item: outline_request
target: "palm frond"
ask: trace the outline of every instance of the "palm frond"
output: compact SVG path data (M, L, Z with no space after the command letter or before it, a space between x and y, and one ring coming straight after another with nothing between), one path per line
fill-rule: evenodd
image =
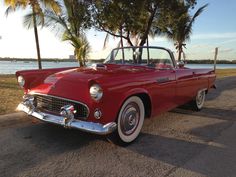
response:
M22 8L22 7L20 3L17 3L13 5L9 5L6 10L5 13L6 17L7 16L11 13L21 8Z
M29 5L29 1L27 0L20 0L22 1L14 0L4 0L4 2L8 7L12 7L14 10L20 6L20 7L24 9L28 6L26 5Z
M192 26L196 19L204 10L208 5L209 4L205 4L205 5L199 8L195 13L191 19L187 27L186 28L186 32L184 33L191 33Z
M41 15L39 14L29 13L25 15L23 21L23 25L28 29L33 28L34 26L34 22L33 20L35 14L36 20L36 25L38 26L42 26L43 28L44 22L44 16L43 18L41 13Z
M61 11L62 5L59 3L61 2L49 0L42 0L43 3L42 4L48 9L52 9L55 14L60 14L62 10Z
M6 17L8 17L9 14L15 11L13 7L11 6L7 7L7 8L5 12Z

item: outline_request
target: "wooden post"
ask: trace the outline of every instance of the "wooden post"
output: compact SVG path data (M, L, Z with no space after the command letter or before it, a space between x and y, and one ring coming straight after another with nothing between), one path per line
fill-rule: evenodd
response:
M216 64L218 53L218 47L216 47L215 50L214 63L214 71L216 71Z

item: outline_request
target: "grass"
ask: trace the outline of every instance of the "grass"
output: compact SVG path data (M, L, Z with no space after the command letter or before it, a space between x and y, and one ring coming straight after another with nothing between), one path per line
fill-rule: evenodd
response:
M220 78L232 76L236 76L236 69L217 69L216 72L217 78Z
M23 94L23 90L18 86L16 79L14 75L0 75L0 115L15 112L15 109L22 99ZM217 78L221 78L231 76L236 76L236 69L219 69L216 71L217 77Z
M14 75L0 75L0 115L14 112L17 106L20 102L22 99L23 94L23 90L19 87L15 77Z

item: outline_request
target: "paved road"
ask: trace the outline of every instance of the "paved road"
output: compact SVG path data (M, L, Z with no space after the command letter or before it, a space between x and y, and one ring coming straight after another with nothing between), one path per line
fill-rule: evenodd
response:
M140 176L147 177L151 176L176 177L193 176L236 177L236 142L235 138L236 134L236 77L231 77L217 81L218 89L213 91L208 94L205 108L200 112L194 112L186 108L179 108L164 114L155 119L150 119L146 120L140 137L136 142L127 147L120 147L107 142L105 138L98 136L84 133L74 130L68 130L55 126L32 120L23 115L18 113L0 117L0 176L90 176L102 177L105 176L133 176L137 177Z

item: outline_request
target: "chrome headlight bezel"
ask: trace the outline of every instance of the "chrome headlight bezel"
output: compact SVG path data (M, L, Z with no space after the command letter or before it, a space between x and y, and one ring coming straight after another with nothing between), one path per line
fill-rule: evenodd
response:
M25 80L23 76L18 76L17 80L20 87L23 88L24 88L25 82Z
M103 91L100 85L98 84L95 84L91 85L91 86L89 90L90 95L93 100L98 101L103 97Z

